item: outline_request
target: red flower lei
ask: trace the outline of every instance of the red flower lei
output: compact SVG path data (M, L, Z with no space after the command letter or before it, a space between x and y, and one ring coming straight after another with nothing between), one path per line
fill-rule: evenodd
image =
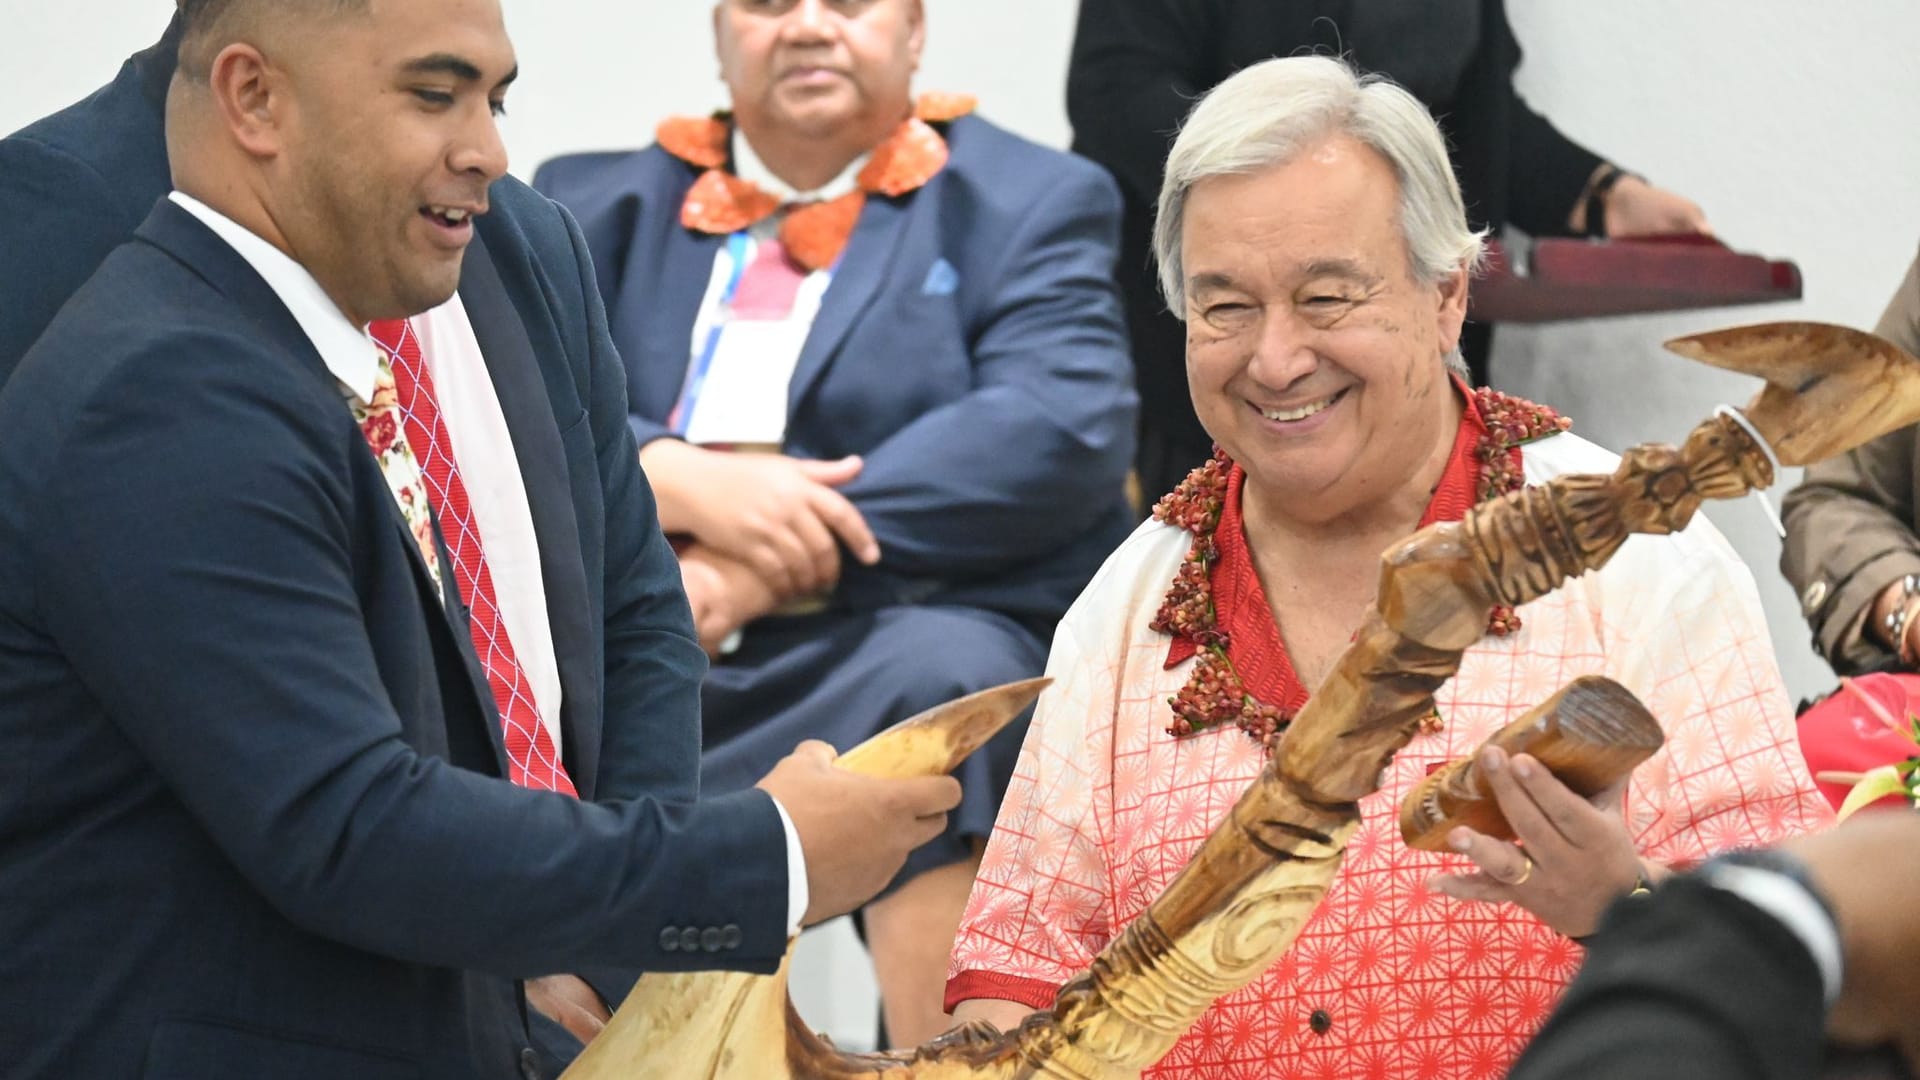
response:
M1191 643L1199 658L1186 685L1168 701L1175 717L1167 732L1179 739L1231 722L1271 750L1294 713L1260 700L1247 690L1228 655L1229 635L1220 628L1213 600L1212 573L1219 557L1214 536L1228 497L1233 461L1217 448L1214 455L1153 507L1154 518L1192 533L1193 542L1149 628ZM1571 427L1571 421L1549 408L1484 387L1470 393L1486 431L1474 448L1478 503L1524 488L1524 475L1517 447ZM1488 633L1505 637L1521 628L1521 621L1513 609L1500 605L1490 615ZM1437 711L1422 722L1424 730L1439 730Z

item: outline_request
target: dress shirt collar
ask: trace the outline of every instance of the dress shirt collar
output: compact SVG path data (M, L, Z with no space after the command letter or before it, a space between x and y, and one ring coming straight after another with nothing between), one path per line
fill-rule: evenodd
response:
M284 304L315 347L331 374L363 402L372 400L381 357L365 326L355 326L304 267L262 237L189 195L174 190L168 197L202 222L237 252L263 279Z
M854 190L857 184L857 175L871 158L871 151L860 156L829 182L811 191L798 191L781 179L755 154L746 136L736 128L733 134L732 151L735 176L758 185L763 190L779 198L783 205L796 202L827 201Z

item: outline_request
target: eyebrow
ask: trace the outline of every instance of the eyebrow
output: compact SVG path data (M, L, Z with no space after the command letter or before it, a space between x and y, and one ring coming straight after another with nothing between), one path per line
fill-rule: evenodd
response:
M1300 264L1299 271L1303 278L1333 277L1369 284L1378 280L1377 276L1355 261L1343 258L1320 258ZM1196 273L1188 282L1188 291L1196 293L1214 289L1233 289L1239 286L1231 275L1216 271Z
M467 59L454 54L436 53L409 61L402 67L407 74L447 74L466 82L477 82L483 78L483 73L479 67ZM520 73L517 65L496 84L496 88L503 88L514 82Z
M1310 278L1329 276L1365 282L1375 281L1377 276L1352 260L1341 258L1324 258L1311 260L1301 266L1303 276Z
M1203 272L1191 278L1188 284L1188 290L1193 292L1234 287L1234 281L1229 275L1218 272Z

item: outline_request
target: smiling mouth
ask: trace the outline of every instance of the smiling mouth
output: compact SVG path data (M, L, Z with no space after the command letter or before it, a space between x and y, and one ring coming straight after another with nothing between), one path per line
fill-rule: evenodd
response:
M1295 407L1280 409L1268 409L1254 406L1266 419L1277 422L1296 422L1306 419L1323 411L1339 401L1348 391L1344 389L1331 396Z
M463 208L430 205L421 208L420 213L432 223L448 229L457 229L469 224L475 215L474 211Z

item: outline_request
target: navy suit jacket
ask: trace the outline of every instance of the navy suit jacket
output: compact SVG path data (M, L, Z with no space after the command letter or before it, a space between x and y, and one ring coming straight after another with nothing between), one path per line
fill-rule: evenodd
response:
M871 569L847 561L835 600L853 610L905 603L961 604L1000 611L1049 628L1134 524L1122 488L1133 450L1136 398L1113 272L1121 209L1116 187L1098 167L1018 138L977 117L963 117L949 125L950 163L923 188L897 198L870 197L827 291L790 385L786 453L803 458L865 457L860 477L841 489L866 518L881 546L882 562ZM582 224L629 379L634 432L642 443L660 437L689 367L691 330L722 238L693 232L678 223L682 200L700 171L655 147L635 152L570 156L542 165L534 185L569 208Z
M127 60L114 80L87 98L0 141L0 283L0 385L66 302L114 247L125 241L171 184L164 138L164 98L177 61L178 18L159 43Z
M772 802L754 792L696 807L698 686L704 665L627 425L624 387L579 231L557 206L510 179L495 185L460 287L515 443L536 527L562 685L565 759L583 802L515 789L503 782L498 721L462 620L436 601L371 457L312 347L252 268L191 217L165 203L77 296L0 394L0 645L0 888L0 1040L17 1075L151 1076L515 1076L525 1023L513 977L605 965L666 970L712 965L769 971L785 945L784 842ZM0 145L0 222L16 222L19 192L64 193L60 214L101 222L136 196L150 208L167 187L159 108L172 42L164 41L98 95ZM101 259L99 229L17 250L0 274L84 279ZM739 927L734 948L687 954L685 929ZM80 167L117 180L102 192L60 186ZM16 333L19 309L0 304L0 322Z

